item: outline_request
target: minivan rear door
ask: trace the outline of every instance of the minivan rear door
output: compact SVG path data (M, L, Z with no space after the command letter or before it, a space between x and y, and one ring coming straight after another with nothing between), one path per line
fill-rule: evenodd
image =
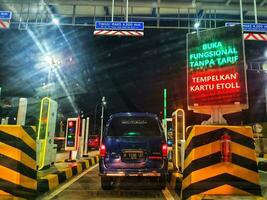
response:
M107 151L107 155L105 159L105 165L110 168L114 169L125 168L147 168L151 167L156 168L162 163L162 156L161 147L164 142L164 136L160 128L160 124L155 118L151 117L143 117L130 116L126 117L117 117L111 120L111 121L106 132L106 138L104 142L106 146Z

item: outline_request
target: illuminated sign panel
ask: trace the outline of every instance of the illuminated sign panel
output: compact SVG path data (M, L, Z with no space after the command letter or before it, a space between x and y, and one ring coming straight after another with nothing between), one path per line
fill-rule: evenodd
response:
M76 129L76 121L68 121L67 137L66 140L67 138L67 147L74 147L75 145Z
M187 53L188 91L188 106L191 107L197 106L228 105L247 104L247 95L245 73L244 69L243 52L242 33L240 25L233 27L226 27L188 34L187 42Z
M69 151L76 150L77 150L78 141L79 137L79 123L78 118L68 118L67 123L66 131L65 142L65 150Z

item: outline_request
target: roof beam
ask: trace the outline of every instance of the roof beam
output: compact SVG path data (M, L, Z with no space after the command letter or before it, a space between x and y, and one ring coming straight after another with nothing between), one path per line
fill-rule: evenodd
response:
M106 6L103 7L106 17L107 15L108 17L110 13L109 12L109 8Z
M229 5L232 1L233 0L227 0L225 4L225 5Z
M267 3L267 0L262 0L260 4L259 5L260 7L264 6L265 3Z
M158 4L158 8L190 9L197 9L195 8L206 10L216 10L239 11L240 9L238 4L235 4L227 5L224 3L206 3L198 2L194 5L193 6L192 2L187 3L183 2L160 2L162 3ZM91 1L85 0L42 0L45 2L49 5L71 5L71 6L75 5L80 6L111 6L112 1L108 0L89 0ZM129 7L153 8L151 2L147 1L139 1L137 2L129 1ZM23 2L27 3L29 1L27 0L10 0L8 1L4 0L0 0L0 3L13 4L17 3L20 4ZM247 5L243 5L243 9L246 10L253 10L253 4L245 4ZM259 13L260 12L267 12L267 8L262 6L258 8ZM121 1L116 3L117 8L118 7L125 6L123 1L122 3ZM264 5L266 0L263 0L262 5Z

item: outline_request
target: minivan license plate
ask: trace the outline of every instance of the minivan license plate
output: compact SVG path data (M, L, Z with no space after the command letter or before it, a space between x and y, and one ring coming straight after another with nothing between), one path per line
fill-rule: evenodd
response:
M123 158L126 159L133 160L140 159L144 157L144 155L143 151L131 151L133 152L129 151L125 151L123 154Z

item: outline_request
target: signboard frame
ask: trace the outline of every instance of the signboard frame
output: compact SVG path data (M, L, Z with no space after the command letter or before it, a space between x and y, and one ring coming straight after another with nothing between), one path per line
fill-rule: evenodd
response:
M10 11L0 11L0 20L10 20L12 17L12 12Z
M244 32L263 32L261 33L267 32L267 24L261 23L243 23L243 26L242 27ZM240 25L240 23L232 22L226 22L225 25L227 27L231 27L236 25Z
M198 113L211 114L217 113L216 116L229 113L237 112L248 108L248 100L246 70L244 47L244 43L242 31L241 26L234 26L232 27L221 27L219 28L200 31L198 32L188 33L186 37L187 41L186 45L187 55L186 54L187 60L187 103L188 109ZM189 39L194 33L198 38L202 37L199 35L206 35L211 30L211 35L215 35L215 32L223 31L227 32L231 31L230 29L234 30L238 30L238 33L240 33L240 40L242 47L238 50L243 52L239 53L242 55L242 60L239 60L232 64L234 69L236 67L237 72L241 72L242 77L242 81L241 83L242 87L242 91L239 92L242 98L242 102L238 102L222 104L223 103L217 104L219 105L213 104L210 105L206 104L200 105L196 104L192 104L191 99L192 98L189 93L190 92L189 87L190 86L189 79L191 76L189 66L189 54L191 51L192 45L193 44L189 45ZM193 48L201 47L207 40L207 36L206 37L206 41L196 42L200 45ZM216 36L209 40L218 40L218 36ZM221 68L216 65L214 65L215 70ZM228 38L227 34L224 38ZM231 39L227 39L225 43ZM212 70L212 66L211 69L206 70ZM190 70L193 71L193 68ZM221 96L216 95L219 97Z

